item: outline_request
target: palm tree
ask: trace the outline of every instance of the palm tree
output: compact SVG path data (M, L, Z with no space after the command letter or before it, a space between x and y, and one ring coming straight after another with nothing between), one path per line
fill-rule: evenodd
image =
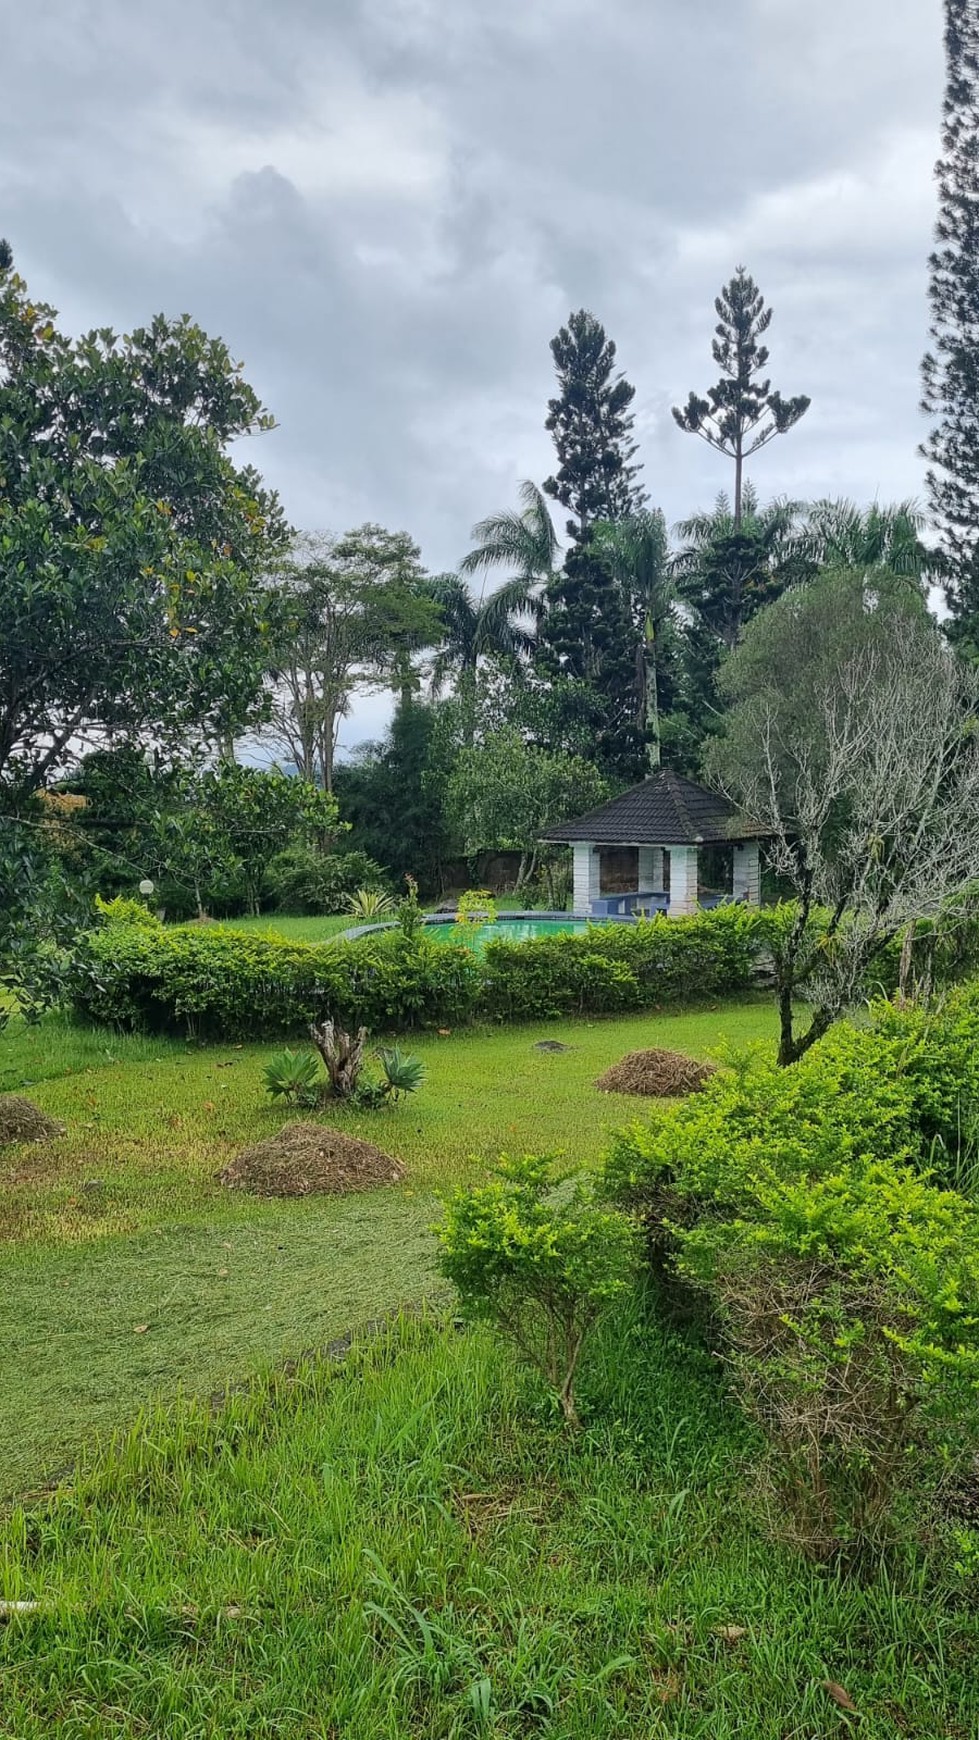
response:
M647 755L651 768L660 766L661 752L658 692L658 637L662 625L672 613L676 590L669 570L668 537L664 515L658 510L643 509L620 521L599 521L593 528L592 545L605 559L610 571L627 596L630 617L636 628L636 678L637 724L647 739Z
M926 517L915 501L908 499L895 504L882 506L875 502L869 509L862 509L850 500L819 500L810 507L802 539L813 562L821 567L868 569L882 568L898 575L906 575L921 583L938 570L938 557L921 540Z
M430 578L425 590L439 608L442 622L442 637L432 665L431 688L436 696L449 676L454 676L460 685L473 685L481 658L488 656L519 661L529 655L536 643L532 629L523 626L519 619L533 613L535 602L532 583L523 577L509 580L487 597L475 598L463 578L455 573Z
M740 526L726 494L719 495L713 510L680 522L675 529L685 545L672 560L671 569L680 598L729 651L736 644L742 627L759 608L775 599L788 585L810 577L815 570L811 542L799 527L805 504L782 497L761 508L753 486L745 484Z
M473 527L472 535L475 545L459 565L463 574L485 573L489 569L501 567L510 569L518 579L533 585L551 580L557 568L560 548L545 496L536 485L527 479L520 486L521 508L517 511L505 511L488 517Z

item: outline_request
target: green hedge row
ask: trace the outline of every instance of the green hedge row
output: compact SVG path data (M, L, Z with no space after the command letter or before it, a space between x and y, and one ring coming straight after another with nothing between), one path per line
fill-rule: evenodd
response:
M616 1012L739 993L750 985L755 949L755 914L733 907L686 919L658 919L633 926L611 926L518 944L493 942L482 960L467 948L387 931L348 942L308 945L221 929L176 929L110 922L82 938L71 973L70 992L75 1009L84 1019L135 1029L218 1039L261 1038L302 1033L309 1022L331 1016L345 1026L365 1025L373 1032L458 1025L477 1019L531 1020L571 1014Z
M495 1018L514 1021L566 1015L637 1011L667 1004L736 994L750 986L759 944L757 911L733 905L685 918L660 917L633 925L594 926L584 933L555 934L520 943L493 941L486 948L482 1011Z

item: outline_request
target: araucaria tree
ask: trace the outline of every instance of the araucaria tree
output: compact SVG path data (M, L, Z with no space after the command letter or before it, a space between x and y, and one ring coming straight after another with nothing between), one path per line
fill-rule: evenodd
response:
M642 505L644 494L636 481L640 467L634 463L637 448L632 436L635 417L631 409L636 391L621 372L615 373L616 347L594 315L583 309L571 314L567 323L550 343L559 385L558 395L549 402L546 427L553 437L559 463L557 474L545 480L544 491L568 510L567 534L577 543L583 542L594 519L619 519Z
M803 395L787 400L771 388L770 379L761 377L770 356L767 348L760 342L771 323L772 313L750 275L740 266L714 303L718 321L712 346L713 359L723 373L705 400L692 391L685 407L674 407L673 416L682 430L699 436L715 449L735 461L734 530L741 528L745 462L779 435L787 432L801 419L812 401Z
M222 739L247 722L261 693L273 603L257 581L287 536L278 504L252 470L235 466L227 451L237 438L273 425L222 342L208 337L186 317L171 322L161 316L122 339L104 329L74 341L56 330L54 311L32 300L6 249L0 251L0 800L17 808L84 745L110 734L116 742L143 734L162 742L191 733Z
M979 863L979 676L958 656L927 611L921 586L912 578L853 570L825 575L789 592L752 622L722 670L721 685L731 702L723 735L711 745L709 764L717 783L771 835L769 860L796 896L796 905L774 910L768 917L781 1025L779 1062L794 1062L849 1008L862 1000L879 974L886 949L923 920L939 923L958 907ZM797 1031L798 997L809 1003L808 1025Z
M942 155L937 166L939 205L935 248L930 259L931 347L923 362L923 410L933 418L932 431L921 452L929 462L927 480L931 515L939 528L946 558L946 595L955 630L975 647L979 642L979 6L975 0L945 0L947 81L943 116Z
M628 598L608 559L595 545L594 532L598 522L616 523L641 511L646 497L637 480L632 404L636 390L616 368L616 349L600 322L585 309L573 314L550 345L558 378L558 394L550 402L546 426L554 438L559 463L556 473L545 481L544 492L567 509L566 529L571 544L562 568L548 583L539 662L540 672L566 695L571 713L579 720L583 708L590 717L592 741L604 768L630 778L642 768L643 745L631 701L635 663L635 643Z

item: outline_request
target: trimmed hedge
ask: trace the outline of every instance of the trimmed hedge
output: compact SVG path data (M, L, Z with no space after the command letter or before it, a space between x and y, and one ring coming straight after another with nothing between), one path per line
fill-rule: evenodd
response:
M483 1012L493 1017L513 1021L582 1014L638 1011L663 1004L737 994L750 986L758 947L758 911L734 905L685 918L658 917L631 925L597 925L584 932L540 937L524 943L492 942L486 948Z
M411 945L397 932L355 941L313 945L261 938L230 930L161 930L158 934L123 925L111 925L86 935L78 950L71 975L70 992L76 1012L89 1021L151 1032L182 1033L210 1040L277 1037L303 1033L310 1022L330 1016L348 1028L363 1025L380 1032L425 1025L453 1026L470 1018L479 996L479 966L470 950L423 941Z
M632 926L607 927L519 944L492 942L481 961L469 948L428 940L423 932L409 942L398 930L315 946L222 929L152 929L111 922L84 936L77 951L68 987L75 1009L86 1020L137 1029L221 1040L285 1036L303 1031L310 1021L331 1016L347 1027L361 1025L380 1032L421 1026L452 1027L476 1019L532 1020L569 1014L639 1010L677 1001L735 994L750 987L754 954L755 916L739 907L685 919L657 919Z

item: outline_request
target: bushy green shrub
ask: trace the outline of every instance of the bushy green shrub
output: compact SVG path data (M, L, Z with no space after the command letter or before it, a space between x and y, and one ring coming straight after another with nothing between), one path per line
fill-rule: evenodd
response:
M912 1004L901 1007L883 1001L873 1006L872 1016L875 1032L891 1042L902 1079L912 1094L927 1162L945 1183L973 1192L979 1180L979 985L971 983L948 992L927 1008Z
M314 1108L320 1101L320 1066L317 1058L310 1052L296 1052L285 1048L273 1056L266 1065L263 1074L266 1089L273 1100L284 1099L293 1105Z
M635 1239L627 1218L598 1205L585 1185L568 1194L554 1194L559 1184L547 1157L527 1156L515 1159L502 1158L490 1184L456 1192L446 1204L440 1227L439 1268L457 1289L464 1312L473 1319L489 1321L511 1338L519 1354L543 1374L570 1424L578 1424L574 1387L583 1347L602 1315L629 1285L634 1268Z
M919 1495L954 1459L974 1454L979 1440L979 1214L965 1197L940 1190L928 1173L928 1121L943 1096L944 1063L936 1046L937 1084L929 1082L919 1011L877 1010L874 1028L837 1027L788 1071L758 1063L719 1073L696 1098L658 1111L617 1138L605 1166L604 1191L643 1220L660 1276L698 1289L710 1304L741 1402L766 1433L769 1483L795 1538L820 1556L861 1555L887 1537L911 1488Z
M750 986L757 950L757 911L734 905L686 918L658 917L631 925L593 925L584 933L565 933L521 943L491 940L486 950L485 1012L500 1019L529 1020L586 1012L609 1013L737 993Z
M323 854L305 845L295 845L277 855L268 865L267 888L268 897L277 910L298 915L332 915L346 912L349 899L360 890L387 891L387 881L381 867L363 851Z
M582 936L559 937L523 944L492 943L483 962L468 948L433 941L426 933L414 894L398 903L398 928L358 939L310 945L214 927L181 929L117 923L81 938L69 987L77 1011L87 1019L156 1031L189 1032L205 1038L273 1037L305 1031L311 1021L330 1016L343 1026L386 1032L414 1026L454 1026L481 1017L527 1020L575 1012L606 1013L737 991L751 981L751 916L731 909L694 919L595 929Z
M408 945L398 932L313 946L218 928L149 931L137 926L118 925L88 933L77 948L69 990L77 1013L92 1021L157 1032L186 1033L205 1039L267 1038L305 1033L311 1023L330 1017L344 1027L386 1032L421 1026L454 1026L471 1018L479 1000L479 967L470 950L420 940Z
M156 932L161 929L161 922L155 911L151 910L143 901L122 896L106 899L96 894L94 902L98 925L129 925Z

